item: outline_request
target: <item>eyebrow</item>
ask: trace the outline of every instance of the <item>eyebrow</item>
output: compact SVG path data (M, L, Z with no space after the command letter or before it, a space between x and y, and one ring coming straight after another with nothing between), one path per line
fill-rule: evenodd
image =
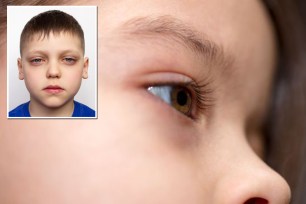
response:
M70 49L64 49L66 50L62 50L61 49L60 54L65 54L69 53L70 55L70 53L78 55L80 54L78 51ZM28 52L31 54L37 54L35 53L43 54L47 54L48 52L48 50L39 50L35 49Z
M129 36L136 36L138 41L142 38L146 38L161 39L167 41L171 43L175 42L180 44L190 50L195 54L202 57L205 62L211 62L215 64L222 64L227 65L232 62L232 57L229 55L225 55L224 50L222 46L213 41L208 39L204 34L187 25L180 20L171 16L160 16L156 17L136 17L129 20L123 23L119 28L122 33Z

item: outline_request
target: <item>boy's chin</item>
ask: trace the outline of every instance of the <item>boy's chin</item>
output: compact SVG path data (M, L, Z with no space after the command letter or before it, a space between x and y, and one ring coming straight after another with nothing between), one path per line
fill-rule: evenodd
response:
M73 98L72 100L64 101L49 101L45 103L44 104L46 108L53 109L59 109L65 106L70 104L73 105Z
M39 103L43 106L48 109L59 109L63 107L69 105L67 106L73 105L73 98L71 99L65 99L67 100L60 98L51 98L43 100L42 101L41 99Z

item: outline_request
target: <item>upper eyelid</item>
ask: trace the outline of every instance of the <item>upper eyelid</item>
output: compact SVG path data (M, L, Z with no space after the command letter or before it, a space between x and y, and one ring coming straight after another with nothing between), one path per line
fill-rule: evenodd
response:
M80 58L78 57L73 56L67 55L69 56L65 55L67 56L63 56L62 59L71 59L78 60Z

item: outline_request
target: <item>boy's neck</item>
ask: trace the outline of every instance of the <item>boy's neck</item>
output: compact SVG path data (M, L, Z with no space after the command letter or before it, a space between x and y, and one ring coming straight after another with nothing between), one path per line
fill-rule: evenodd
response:
M47 107L42 104L35 101L36 100L31 99L30 102L29 106L29 110L31 117L71 117L73 113L74 109L74 101L72 100L61 106L57 108L51 108Z

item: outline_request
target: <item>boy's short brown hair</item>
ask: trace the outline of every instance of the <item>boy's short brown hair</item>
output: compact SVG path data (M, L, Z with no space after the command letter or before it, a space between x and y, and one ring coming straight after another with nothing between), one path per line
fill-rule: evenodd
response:
M30 19L25 26L21 34L20 41L20 53L22 56L22 50L25 44L28 40L32 39L35 34L39 34L39 38L40 37L44 38L49 36L50 32L53 32L53 34L59 34L62 32L66 32L76 36L80 38L83 54L85 50L85 46L84 33L81 27L77 21L74 17L64 12L57 10L51 10L39 14Z

